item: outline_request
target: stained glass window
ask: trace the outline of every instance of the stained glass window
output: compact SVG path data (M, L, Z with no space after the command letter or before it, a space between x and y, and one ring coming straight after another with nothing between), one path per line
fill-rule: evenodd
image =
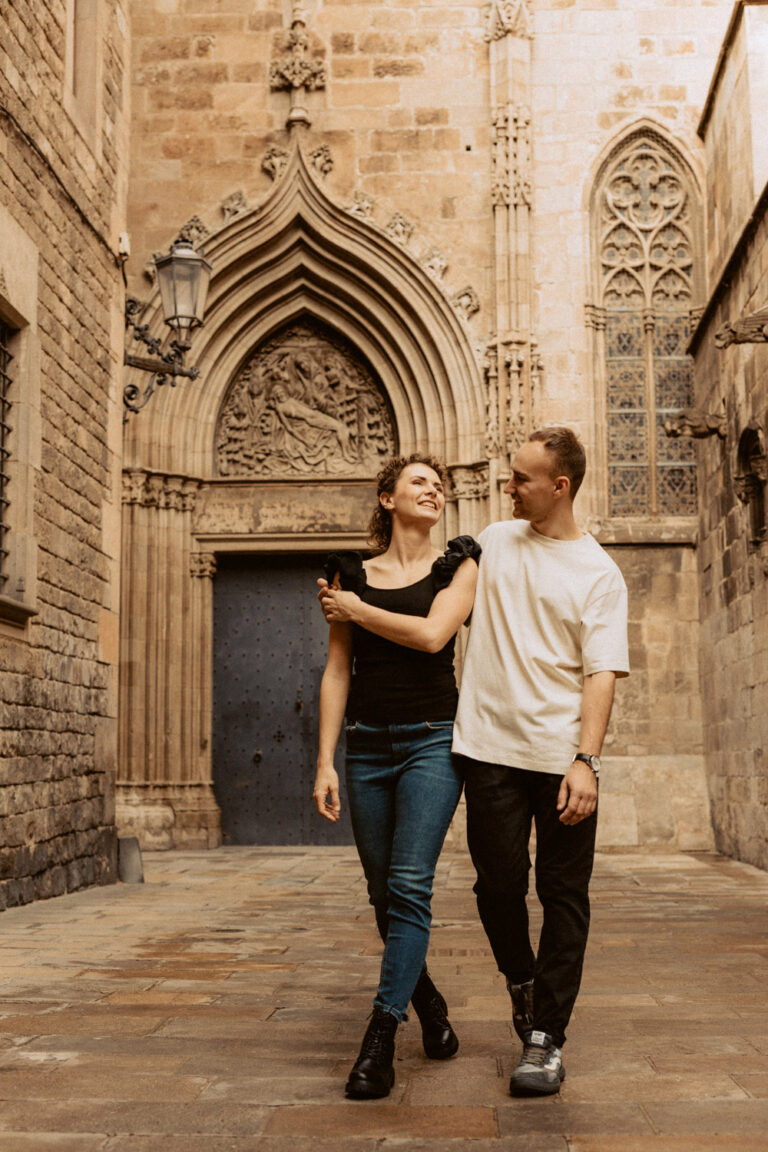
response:
M633 138L606 166L597 198L602 305L605 312L609 505L611 515L688 514L696 512L695 460L691 440L666 438L662 424L669 414L692 405L692 361L685 353L693 301L693 195L684 168L661 139L645 132Z

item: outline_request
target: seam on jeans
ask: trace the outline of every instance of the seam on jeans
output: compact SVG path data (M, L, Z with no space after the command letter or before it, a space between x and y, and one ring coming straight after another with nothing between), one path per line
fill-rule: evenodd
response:
M436 731L446 730L448 728L453 726L454 721L448 721L432 722L426 721L425 724L428 729Z

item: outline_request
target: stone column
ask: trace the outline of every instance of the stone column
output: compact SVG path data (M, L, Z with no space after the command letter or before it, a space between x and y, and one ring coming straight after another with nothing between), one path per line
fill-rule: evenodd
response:
M117 788L117 822L120 833L137 835L145 848L210 847L220 843L220 814L213 795L210 763L212 599L210 577L216 569L212 558L191 568L191 516L200 482L192 478L133 471L124 474L123 569L121 633L119 770Z
M496 440L488 436L491 517L501 516L500 489L512 457L535 423L535 386L542 367L532 332L531 303L530 230L532 196L530 88L532 20L527 0L492 0L485 37L489 44L492 123L492 176L491 195L494 217L495 303L495 333L488 346L486 358L489 391L495 392L494 409Z

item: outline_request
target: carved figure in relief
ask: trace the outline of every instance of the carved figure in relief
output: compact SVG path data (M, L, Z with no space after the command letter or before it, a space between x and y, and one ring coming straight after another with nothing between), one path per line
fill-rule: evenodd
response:
M394 446L394 435L388 411L376 387L361 364L329 338L303 326L292 329L263 348L242 369L231 388L220 417L216 439L217 464L221 475L246 475L324 472L335 475L375 469Z

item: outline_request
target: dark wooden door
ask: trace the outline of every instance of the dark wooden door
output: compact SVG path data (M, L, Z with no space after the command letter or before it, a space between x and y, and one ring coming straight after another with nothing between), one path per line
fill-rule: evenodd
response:
M315 555L219 555L214 596L214 695L213 762L214 791L221 809L224 844L342 844L353 843L343 786L343 748L337 751L336 766L342 779L342 820L334 826L317 815L312 798L317 748L317 698L327 650L328 628L316 599L316 578L322 574L322 557Z

